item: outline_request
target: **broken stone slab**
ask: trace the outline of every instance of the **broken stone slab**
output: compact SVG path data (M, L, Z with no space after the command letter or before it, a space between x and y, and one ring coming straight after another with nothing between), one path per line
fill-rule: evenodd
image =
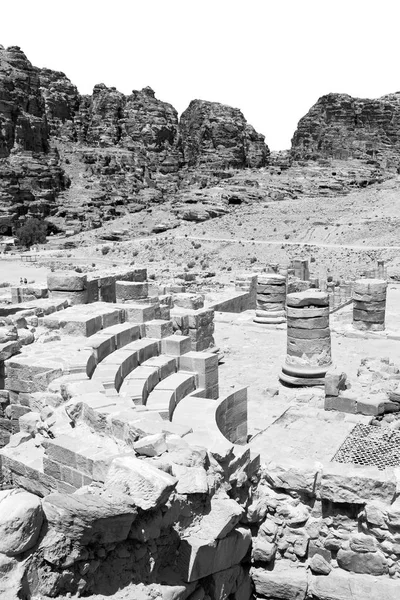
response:
M128 502L145 510L153 509L165 503L178 483L177 479L133 456L122 456L114 459L109 469L105 482L105 488L115 494L122 495Z
M201 538L210 540L221 539L227 536L238 523L245 510L234 500L225 495L213 496L211 500L211 511L201 519L200 526L200 530L196 535Z
M387 469L381 471L375 467L363 467L354 465L338 463L329 463L324 466L318 491L321 499L337 503L364 504L377 500L391 505L396 492L396 479L393 469Z
M167 447L164 433L155 433L157 434L145 436L133 444L133 448L137 454L151 457L158 456L162 454L167 451Z
M308 586L307 579L307 570L303 567L287 567L277 564L274 569L270 571L260 568L251 568L250 575L253 581L257 595L267 598L272 598L275 600L305 600Z
M305 493L312 496L315 495L320 475L320 468L317 464L297 461L294 460L287 464L282 460L278 466L275 462L268 463L263 465L262 475L273 487L301 493Z
M43 513L41 500L35 495L25 491L17 489L18 490L10 490L0 491L0 552L9 556L16 556L28 550L34 546L38 540L43 521Z
M179 569L185 581L191 582L226 569L239 564L247 553L251 543L251 531L245 528L240 527L228 534L228 536L215 542L207 542L202 539L196 537L182 538L178 553L177 564Z
M189 467L182 465L172 464L172 474L179 480L176 489L177 493L186 495L191 494L204 494L208 493L208 486L207 473L204 468L199 466L195 467Z
M325 396L338 396L340 391L345 389L347 376L346 374L335 367L331 367L327 372L325 376Z
M43 501L43 509L50 528L64 535L74 541L79 541L83 546L92 542L99 544L115 543L127 539L131 527L137 515L136 509L124 503L117 497L109 497L92 494L61 494L55 493L45 497ZM42 543L42 547L47 547L46 537Z

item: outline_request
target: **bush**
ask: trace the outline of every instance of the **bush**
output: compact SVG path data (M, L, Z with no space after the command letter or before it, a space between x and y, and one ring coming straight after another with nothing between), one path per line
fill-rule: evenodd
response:
M101 248L102 255L107 255L109 253L110 249L110 247L106 245Z
M25 222L21 227L17 229L15 235L17 239L19 244L23 246L30 247L35 244L42 243L46 243L46 237L48 225L47 225L46 221L41 221L35 218L28 218Z

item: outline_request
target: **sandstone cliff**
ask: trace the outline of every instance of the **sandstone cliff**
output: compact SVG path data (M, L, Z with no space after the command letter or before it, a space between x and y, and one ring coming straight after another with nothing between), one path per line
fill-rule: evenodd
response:
M80 95L76 87L64 73L33 66L18 47L0 48L0 233L11 234L17 223L31 214L51 218L54 224L62 228L84 222L89 226L96 226L127 211L138 210L155 201L160 201L175 194L181 187L182 169L204 167L214 169L254 167L264 166L268 162L269 152L263 136L247 123L241 111L221 104L196 100L190 103L179 124L177 111L169 104L158 99L150 86L126 96L115 88L100 84L95 86L92 95Z
M292 140L292 157L297 159L334 158L353 158L374 160L387 167L397 167L400 163L400 92L375 99L366 99L354 98L345 94L329 94L321 97L305 116L300 121Z
M0 45L0 233L11 233L12 224L28 213L41 216L48 216L59 192L67 186L68 181L59 165L58 154L50 148L50 139L44 99L41 93L38 70L33 67L19 47L11 47L6 50Z
M256 132L252 126L248 124L240 110L219 103L199 100L193 100L181 116L180 125L185 162L190 166L208 166L214 168L232 167L237 168L266 166L269 155L269 150L264 141L264 136Z

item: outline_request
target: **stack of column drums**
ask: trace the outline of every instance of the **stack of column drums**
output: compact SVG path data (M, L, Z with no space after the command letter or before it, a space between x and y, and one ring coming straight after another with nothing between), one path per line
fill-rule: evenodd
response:
M329 322L329 297L327 293L319 290L309 289L303 292L288 294L286 302L287 308L287 356L280 375L280 380L285 383L296 386L304 386L323 385L325 375L332 363L331 356L331 340Z
M258 275L257 285L256 306L256 315L253 322L267 324L277 324L286 322L286 313L285 309L286 301L286 276L275 272L263 273Z
M353 293L353 326L359 330L382 331L385 329L385 315L386 305L387 283L385 280L377 279L361 279L354 282Z

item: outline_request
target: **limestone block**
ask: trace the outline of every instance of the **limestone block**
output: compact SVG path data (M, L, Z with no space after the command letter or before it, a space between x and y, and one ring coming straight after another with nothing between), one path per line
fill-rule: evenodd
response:
M148 321L156 319L156 305L152 304L140 304L126 303L119 306L124 308L126 322L135 323L144 323Z
M251 535L250 531L244 528L237 528L226 537L215 542L209 543L201 539L193 537L184 538L181 542L179 549L179 554L177 559L178 567L185 581L191 582L239 564L246 554L249 548L251 541Z
M153 338L158 338L162 339L173 335L173 324L171 320L153 319L155 320L147 321L145 324L146 337Z
M383 323L368 322L362 321L353 320L353 327L359 330L364 331L383 331L385 328L385 324Z
M370 301L372 302L361 301L353 299L353 307L358 310L372 312L381 311L385 311L386 303L385 301Z
M172 464L172 475L178 479L176 491L180 494L204 494L208 493L208 488L207 473L205 469L199 466L193 467L189 467L182 465Z
M122 301L123 302L140 299L148 298L148 283L146 282L116 281L116 295L117 303Z
M393 472L390 468L380 472L376 467L359 467L348 464L342 464L328 463L324 467L319 488L320 496L322 500L326 500L337 503L362 504L376 500L388 503L391 503L396 491L396 480Z
M325 396L338 396L340 391L344 390L346 386L346 381L347 377L345 373L341 371L334 367L331 367L327 372L325 376Z
M295 307L302 308L307 306L311 306L316 307L316 306L329 307L329 295L325 292L320 291L318 290L308 289L302 292L297 292L288 294L286 300L287 306L291 307Z
M211 500L211 511L201 519L200 526L200 530L196 536L210 540L221 539L227 536L238 523L244 512L243 508L234 500L223 494L219 496L213 496Z
M287 316L291 318L302 319L306 319L320 317L329 317L329 307L313 307L295 308L288 306L286 308Z
M358 575L346 572L340 569L335 569L327 576L311 576L309 582L309 594L310 598L317 598L321 600L398 600L399 594L399 582L385 577L377 577L370 575Z
M75 292L82 291L86 289L87 276L85 274L79 273L72 271L61 271L50 273L47 277L47 286L50 291L71 291Z
M307 572L305 568L301 567L283 567L278 563L272 571L259 568L251 568L250 575L254 584L257 595L267 598L272 598L275 600L305 600L307 591Z
M38 429L38 424L41 423L41 418L40 413L36 412L29 412L19 417L19 423L20 431L28 433L33 434L37 433Z
M379 310L369 311L371 310L359 310L355 308L353 310L353 319L356 321L363 321L369 323L384 323L385 319L385 311Z
M54 493L47 496L43 501L43 509L49 525L49 536L45 537L42 543L47 561L52 562L57 556L57 548L52 549L54 538L51 534L52 530L63 534L68 538L83 545L92 543L105 544L120 542L127 539L131 527L137 515L135 508L121 502L117 496L109 498L92 494L79 494L71 495Z
M306 329L298 328L291 326L290 329L288 327L288 335L293 338L302 339L306 339L310 340L313 339L317 339L330 338L330 328L328 327L321 329L317 328L313 329Z
M317 355L325 354L330 356L331 345L330 338L313 339L309 340L290 337L288 330L287 345L287 353L292 356L302 357L304 355L310 357Z
M357 401L357 412L364 415L371 416L375 416L391 412L400 412L400 404L396 402L391 402L384 391L380 393L374 394L367 396L360 395Z
M6 490L0 492L0 553L11 556L15 556L33 547L38 539L42 525L43 519L43 512L40 498L30 493L20 490Z
M10 358L14 355L18 353L21 349L22 343L19 339L15 341L10 341L3 343L0 344L0 361L4 361Z
M267 296L267 295L257 293L256 297L257 305L260 307L268 305L270 303L279 303L284 304L286 300L286 293L277 291L276 293L272 293Z
M337 555L337 560L339 567L345 570L357 573L373 575L377 576L386 573L388 568L386 558L380 551L374 552L363 552L363 553L340 549Z
M373 279L359 279L354 282L354 293L359 295L363 295L365 294L369 295L380 294L385 294L387 289L387 283L385 280Z
M54 290L50 291L50 298L56 300L67 300L70 305L74 305L87 304L88 298L87 289L80 291L64 291Z
M287 316L288 328L288 333L292 328L297 329L303 329L308 330L329 328L329 317L320 317L308 318L304 319L291 317Z
M355 414L360 411L358 411L358 395L350 390L341 392L336 396L326 396L324 403L324 409L328 411L332 410L346 413L351 414Z
M175 334L162 338L161 345L162 353L172 356L181 356L191 350L191 339L189 336L175 335Z
M116 457L112 463L107 475L105 483L106 488L112 490L112 494L119 494L126 497L127 501L145 510L154 509L167 501L169 496L176 486L178 481L175 478L143 461L132 456Z
M265 295L276 294L282 294L282 293L286 295L286 283L287 282L283 281L279 285L267 284L262 284L258 283L257 288L257 298L259 294Z
M204 307L204 294L183 293L173 294L173 305L185 308L196 310L200 309Z
M386 291L383 293L373 293L369 294L359 293L355 291L354 290L352 298L353 297L353 302L364 302L362 303L379 302L386 303Z
M285 276L274 273L269 274L267 273L265 274L259 274L257 277L257 286L269 285L274 286L286 285L286 278Z
M384 503L373 501L366 504L364 509L365 517L367 522L374 527L383 528L386 526L387 515L386 511L388 507Z
M260 538L256 538L253 542L252 553L252 560L256 562L261 562L268 563L274 560L276 553L277 549L277 545L264 539Z
M253 587L248 572L239 565L235 566L213 574L202 583L208 595L205 598L203 590L203 596L198 595L197 597L193 594L189 600L208 600L208 598L214 598L220 600L226 600L231 597L234 600L250 600L252 597Z
M142 438L133 444L133 448L137 454L151 457L160 455L167 451L167 447L165 438L165 434L161 433L157 433L152 435L146 436Z

